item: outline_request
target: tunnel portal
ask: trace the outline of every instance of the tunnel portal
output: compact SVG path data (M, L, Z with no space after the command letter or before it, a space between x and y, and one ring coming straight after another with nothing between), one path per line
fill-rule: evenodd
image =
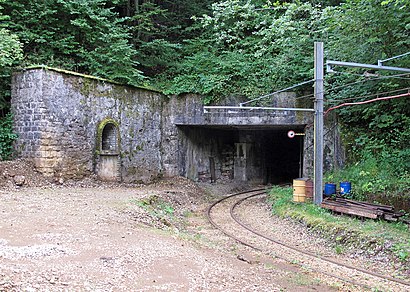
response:
M181 174L195 180L212 182L228 180L243 181L267 184L275 184L291 182L295 178L300 177L302 173L304 136L300 135L290 139L287 135L288 131L303 132L304 125L268 126L199 126L178 126L184 137L181 144L183 156L180 160Z

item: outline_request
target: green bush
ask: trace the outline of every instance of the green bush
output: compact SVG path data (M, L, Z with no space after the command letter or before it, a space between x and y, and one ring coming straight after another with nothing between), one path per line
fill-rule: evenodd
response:
M12 143L16 140L17 136L13 131L12 125L13 121L13 117L9 112L4 118L0 119L0 160L5 160L9 159L13 152L13 148Z
M292 188L274 187L269 191L268 200L272 207L272 213L282 218L290 218L297 222L301 223L312 231L327 239L329 243L334 247L336 253L343 253L353 248L357 248L362 250L369 255L376 255L381 252L389 256L394 262L400 263L408 270L410 257L410 238L407 224L400 222L389 222L381 220L363 220L348 216L340 216L334 215L328 210L310 203L296 203L292 201Z
M352 195L354 199L365 200L371 195L382 194L386 196L410 196L410 171L408 166L410 159L410 150L407 149L393 151L383 150L377 155L367 151L363 151L360 159L355 163L351 164L340 170L336 170L325 174L325 180L331 182L350 181L352 184Z

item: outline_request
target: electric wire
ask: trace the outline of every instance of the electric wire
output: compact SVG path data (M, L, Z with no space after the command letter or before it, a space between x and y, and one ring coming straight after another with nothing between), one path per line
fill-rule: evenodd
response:
M339 86L325 90L322 92L318 92L321 93L328 93L331 91L342 88L349 87L353 85L370 81L373 81L383 79L395 78L399 78L402 76L410 75L409 73L405 73L403 74L399 74L387 76L381 76L364 80L357 81ZM364 75L344 72L340 72L334 71L333 73L354 75L361 77L365 77ZM297 97L294 99L300 99L310 97L314 97L314 96L313 92L312 94L308 94L303 96ZM410 78L400 78L405 80L410 79Z
M314 79L311 79L291 86L274 92L272 93L267 94L251 100L244 102L239 104L239 106L244 106L242 105L248 104L253 102L258 101L267 97L269 97L276 94L283 92L287 90L295 88L306 84L311 83L315 81Z
M361 83L377 80L386 79L392 78L399 77L407 75L410 75L409 73L402 73L404 74L400 74L385 76L381 76L373 78L365 79L366 80L361 80L346 84L335 87L332 88L324 91L326 93L330 91L331 91L342 88L349 87L352 85L355 85ZM344 74L348 74L350 73L346 73ZM336 73L335 71L334 73Z
M408 96L410 96L410 88L405 88L407 89L402 89L383 93L379 93L374 95L363 96L366 97L377 96L381 94L393 93L396 92L405 90L409 91L407 93L395 96L381 97L379 97L375 99L363 101L352 103L347 103L339 104L339 105L328 108L324 113L324 117L326 117L328 113L329 112L335 109L345 106L349 106L365 104L374 102L379 101L393 99ZM306 130L314 125L314 121L305 126L304 130L306 133ZM360 98L358 97L354 97L356 98L337 100L332 100L335 101L343 101L355 99ZM305 149L305 150L311 147L313 144L309 146Z
M340 104L336 106L330 108L325 111L324 116L325 116L331 111L337 109L341 107L347 106L360 105L374 102L378 101L387 100L404 97L406 96L410 96L410 93L406 93L404 94L393 96L384 97L368 100L359 102L347 103Z
M372 94L355 97L342 99L329 99L324 102L327 103L334 103L344 101L354 100L358 99L369 98L371 97L383 95L396 93L398 92L405 91L410 92L410 86L409 88L405 88L389 91Z
M380 76L376 74L370 74L366 75L366 73L362 74L359 74L348 72L333 71L329 73L342 74L351 76L366 77L364 78L376 77L370 80L377 79L379 79L394 78L408 80L406 79L410 79L406 77L403 77L401 76L410 75L410 73L404 73L393 75L386 75ZM368 78L367 80L369 80Z
M312 97L313 99L314 95L312 92L311 94L303 95L305 96L296 97L295 100L301 99L309 97Z
M363 80L357 81L339 86L325 90L324 89L323 93L328 93L334 90L342 88L349 87L353 85L370 81L378 80L382 79L397 78L406 80L410 80L410 78L405 78L400 76L403 76L410 75L409 73L403 73L405 74L401 74L386 76L381 76L374 78ZM362 77L366 77L362 74L357 74L345 72L339 72L335 71L331 73L345 74ZM313 94L309 94L294 98L296 99L296 100L310 97L314 98L314 94L312 93ZM395 91L392 91L388 93L391 93ZM329 100L325 101L329 103ZM403 89L401 90L406 90L407 89ZM343 100L347 100L349 99L345 99ZM373 95L376 96L377 94ZM400 90L396 90L399 91L401 91ZM382 94L384 93L379 93Z
M390 75L386 76L382 76L361 80L346 84L334 87L323 91L316 94L323 93L328 93L335 90L350 87L354 85L371 81L394 78L409 79L409 78L405 78L401 76L406 76L410 75L409 73L404 73L402 74ZM259 97L239 104L240 107L247 104L258 101L260 100L274 95L306 84L311 83L315 81L315 79L311 79L291 86ZM332 73L340 74L344 74L362 77L367 77L364 75L351 73L347 72L343 72L333 71ZM309 94L298 97L296 97L295 100L306 98L314 98L315 94ZM342 99L345 100L352 100L367 97L376 96L384 93L378 93L378 94L352 98L350 99ZM326 100L326 103L336 102L342 100ZM392 93L393 91L389 92Z
M327 89L320 93L329 93L332 91L339 89L350 87L354 85L371 81L381 80L385 79L396 78L407 80L410 80L410 78L406 78L402 76L410 76L410 73L404 73L402 74L391 75L385 76L379 76L374 78L370 78L363 80L361 80L346 84ZM258 101L262 99L276 94L291 89L310 83L314 82L316 80L312 79L297 84L290 87L285 88L269 94L264 95L254 99L238 104L241 106L253 102ZM367 77L362 74L357 74L346 72L342 72L334 71L331 73L351 75L361 77ZM307 98L314 98L315 94L313 93L305 95L294 98L296 100ZM329 103L329 100L325 101ZM349 99L344 99L347 100Z

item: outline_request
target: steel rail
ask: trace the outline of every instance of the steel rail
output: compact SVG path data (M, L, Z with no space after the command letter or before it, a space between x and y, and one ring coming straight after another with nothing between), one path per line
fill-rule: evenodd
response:
M335 260L318 255L308 251L304 250L298 248L282 242L267 236L257 231L243 223L234 212L235 208L246 200L261 195L256 193L255 195L251 195L241 199L237 201L231 206L230 213L232 218L241 226L252 233L277 244L300 253L306 255L343 267L349 269L358 271L381 279L390 281L398 283L410 287L410 283L406 281L377 273L363 269L359 267L355 267L347 264L341 263Z
M211 225L227 236L233 239L240 244L261 252L265 252L265 251L257 247L242 240L226 231L213 220L211 214L212 209L217 205L228 199L241 195L249 194L257 191L257 193L249 195L237 201L231 206L230 211L231 218L238 224L247 230L264 239L300 253L305 255L349 269L361 272L364 274L370 275L380 279L390 281L407 286L410 286L408 282L388 276L369 271L338 262L334 260L317 255L308 251L302 250L269 237L264 235L259 232L254 230L245 224L235 215L234 211L236 207L246 200L257 196L266 195L266 189L255 189L248 191L242 192L229 195L218 200L213 203L207 208L206 213L207 218ZM371 289L372 287L355 281L340 277L336 275L312 268L310 268L311 270L337 279L347 283ZM277 255L274 256L288 262L292 262L288 258ZM298 265L302 267L299 263Z
M239 243L243 245L259 251L263 251L262 250L251 245L243 241L219 227L219 226L211 217L211 211L213 207L230 198L244 194L250 193L253 192L259 192L258 195L264 194L266 190L264 189L253 189L255 190L246 191L229 195L218 200L213 203L207 208L206 213L207 218L213 227L221 231L222 233L238 242Z
M206 215L211 225L230 238L243 245L253 249L260 252L266 253L267 252L251 244L245 242L234 235L227 232L214 221L211 217L211 211L213 207L221 203L226 200L236 196L253 192L257 192L263 190L265 191L248 196L244 199L262 195L266 195L266 189L256 189L258 190L244 191L246 192L237 193L230 195L216 201L209 206L206 211ZM330 277L335 278L343 282L353 284L351 285L360 286L371 290L371 287L367 285L359 283L355 281L351 280L320 270L310 267L310 270L317 273L326 275ZM303 268L302 264L295 263L289 260L288 258L275 254L274 257L278 258L285 261ZM267 254L271 256L268 252Z

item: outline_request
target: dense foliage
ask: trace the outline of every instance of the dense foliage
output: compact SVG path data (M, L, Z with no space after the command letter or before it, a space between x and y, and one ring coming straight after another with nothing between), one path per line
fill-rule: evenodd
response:
M4 118L0 119L0 161L2 160L6 160L11 157L13 151L12 146L12 144L17 137L17 135L13 133L12 126L12 118L11 114L7 114Z
M190 92L203 94L205 104L229 96L255 97L313 78L313 41L324 41L326 59L374 64L380 60L410 52L410 10L406 0L353 0L301 1L239 0L164 0L18 0L10 1L0 0L0 93L0 115L4 116L9 103L9 84L11 68L42 64L94 75L133 85L149 83L169 94ZM407 146L410 134L410 104L408 96L387 101L341 108L337 111L345 128L343 133L351 162L366 165L389 165L390 177L395 172L401 183L409 183L410 153ZM402 93L409 88L409 74L397 76L397 72L370 71L365 69L337 67L335 73L325 75L325 95L327 108L349 101L353 102ZM410 55L388 61L386 65L410 68ZM312 94L312 85L297 88L299 95ZM364 171L372 174L376 170Z
M407 141L410 137L410 100L408 96L395 99L355 106L343 107L337 110L340 118L344 125L343 133L349 157L350 165L345 169L328 175L328 179L336 181L346 178L352 181L355 187L355 196L362 199L369 194L375 194L379 193L390 194L410 195L410 152ZM410 13L403 1L349 1L337 7L328 7L322 14L328 25L326 28L331 40L328 45L328 58L339 60L372 64L380 60L406 53L410 47ZM410 76L399 72L367 71L363 69L356 69L336 68L337 72L326 76L327 100L327 108L345 102L358 102L373 99L378 97L399 95L408 91ZM410 68L410 56L387 61L384 65Z
M17 0L4 3L4 12L10 15L9 26L18 36L24 46L25 56L21 66L36 64L46 64L50 66L59 67L82 72L131 84L136 84L141 81L142 75L136 68L135 51L129 43L130 35L129 30L124 23L125 19L113 11L113 4L109 5L103 0L72 1L54 0L45 1L37 0L31 1Z
M252 97L259 95L302 81L313 78L313 42L320 39L319 27L320 23L320 9L308 3L296 3L279 5L268 10L257 10L258 6L250 1L229 0L213 4L212 15L200 18L200 24L205 31L202 35L188 42L187 47L188 56L175 68L176 76L166 87L171 92L179 93L184 92L195 92L206 95L210 101L221 96L232 95L241 95Z
M23 52L21 46L18 36L10 31L6 23L5 22L9 20L9 17L2 12L3 8L2 5L7 0L0 0L0 117L4 115L3 109L8 107L7 101L10 94L8 86L11 67L16 64L22 57Z

